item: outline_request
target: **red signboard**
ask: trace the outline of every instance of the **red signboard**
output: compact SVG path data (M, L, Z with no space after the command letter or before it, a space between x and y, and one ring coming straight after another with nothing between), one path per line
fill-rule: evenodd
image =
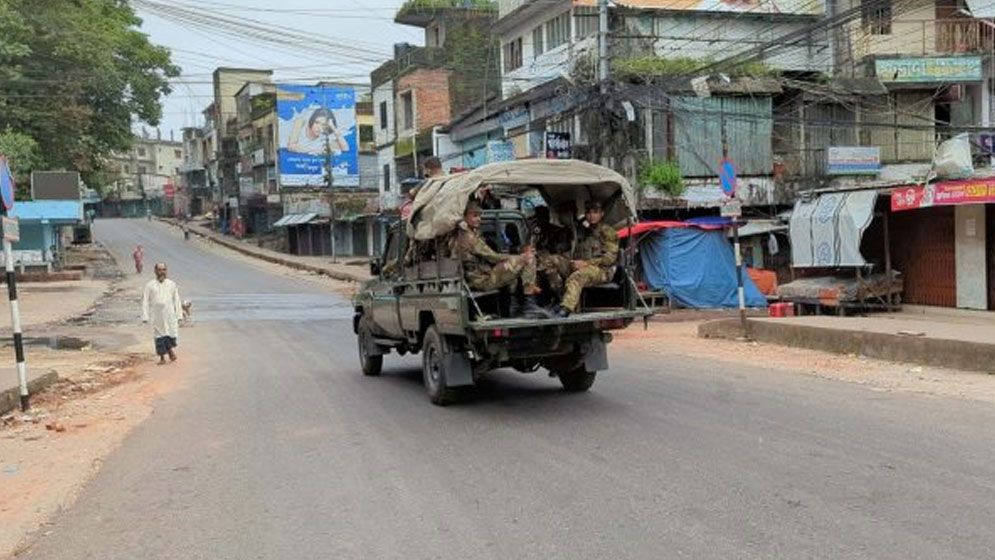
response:
M986 178L943 181L931 185L902 187L894 190L891 195L891 211L901 211L936 206L995 203L995 176Z
M175 189L174 185L170 184L165 184L163 187L163 193L166 198L173 198L175 194Z

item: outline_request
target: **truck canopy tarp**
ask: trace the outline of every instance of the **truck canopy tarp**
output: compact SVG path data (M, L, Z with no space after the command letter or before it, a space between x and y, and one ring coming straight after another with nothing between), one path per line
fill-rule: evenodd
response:
M653 288L664 292L672 299L682 305L693 308L738 308L736 265L732 247L722 230L680 227L662 229L646 236L639 246L645 281ZM746 307L766 307L766 300L749 276L743 273Z
M533 188L539 189L546 201L555 206L574 201L580 210L582 201L595 200L605 203L606 223L619 224L635 216L635 196L632 188L623 176L605 167L576 160L523 160L489 164L468 172L436 178L425 182L415 198L407 226L407 235L417 240L427 240L452 231L462 219L465 208L472 194L482 186L490 186L496 194L509 193L521 193Z

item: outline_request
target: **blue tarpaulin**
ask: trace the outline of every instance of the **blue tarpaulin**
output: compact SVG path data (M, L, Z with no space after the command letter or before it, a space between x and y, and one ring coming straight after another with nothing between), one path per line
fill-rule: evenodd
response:
M639 246L645 281L656 290L664 292L675 302L690 308L707 308L738 307L736 266L732 247L723 230L704 230L692 227L663 229L649 234L641 241ZM744 270L743 277L747 307L766 307L767 301Z

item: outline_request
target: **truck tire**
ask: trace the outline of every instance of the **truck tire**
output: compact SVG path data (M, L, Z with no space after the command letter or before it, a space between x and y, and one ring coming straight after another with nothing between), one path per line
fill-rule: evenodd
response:
M586 371L583 365L568 371L556 372L564 389L568 392L584 392L589 390L593 384L596 378L596 372L590 372Z
M447 386L446 358L450 350L445 339L433 324L427 330L424 336L422 349L423 359L423 376L426 390L432 403L441 406L451 403L456 399L456 394L454 389Z
M359 319L357 332L358 350L362 371L365 376L379 376L382 370L383 355L370 355L369 348L374 344L372 340L372 331L368 319L364 316Z

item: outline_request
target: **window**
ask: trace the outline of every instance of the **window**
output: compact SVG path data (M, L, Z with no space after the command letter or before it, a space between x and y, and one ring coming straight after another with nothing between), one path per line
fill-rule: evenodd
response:
M580 39L594 35L598 32L599 22L599 18L598 9L594 7L577 7L575 10L575 19L576 39Z
M390 190L391 184L391 171L390 164L384 164L382 170L382 177L383 190L386 192Z
M540 25L534 29L532 33L533 51L534 59L544 53L543 27Z
M382 101L379 106L380 130L388 130L388 106L386 101Z
M521 68L523 64L522 51L522 38L520 37L505 44L503 55L505 72L509 72Z
M413 97L413 93L409 91L401 95L401 102L403 114L403 130L409 130L414 128L414 116Z
M130 166L128 165L124 165L124 173L126 174L130 174Z
M146 167L141 165L137 167L137 174L142 175L146 175L147 171Z
M891 35L892 13L892 2L889 0L862 0L861 5L861 16L864 29L869 33L873 35Z
M570 39L570 12L568 11L549 21L545 24L546 28L546 46L547 50L551 50L559 46L567 43Z
M146 152L145 148L138 148L137 151L139 157L144 157L146 156Z
M181 150L174 150L174 157L177 159L182 159L183 155Z
M361 143L369 143L374 141L373 126L369 125L359 125L359 138Z

